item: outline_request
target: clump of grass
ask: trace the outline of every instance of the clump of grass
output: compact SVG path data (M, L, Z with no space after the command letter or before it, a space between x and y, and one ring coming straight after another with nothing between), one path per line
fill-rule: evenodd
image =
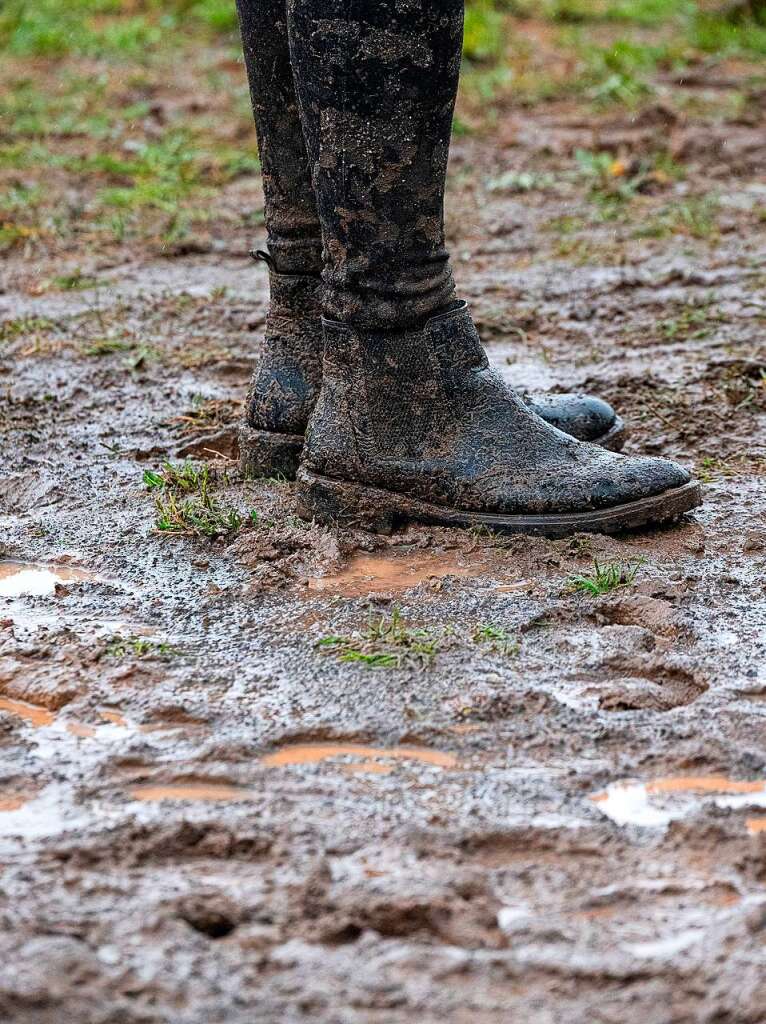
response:
M32 334L53 329L55 325L51 320L42 317L24 316L0 323L0 342L9 341L28 334Z
M620 587L630 585L635 579L641 563L637 562L624 564L615 562L603 564L594 558L592 572L587 574L577 574L570 577L568 583L568 591L573 592L580 592L595 597L608 593Z
M141 658L170 656L179 653L172 646L164 642L157 642L141 637L128 637L116 636L106 645L105 654L109 657L117 658L136 657Z
M552 174L532 171L509 171L489 180L487 187L490 192L523 193L533 191L545 191L555 186L555 178Z
M64 290L84 290L98 287L102 282L97 278L86 274L78 268L71 273L54 277L51 283L57 288Z
M709 195L690 198L667 206L653 219L643 226L635 229L634 238L663 238L673 235L683 235L702 240L716 240L719 234L718 222L719 202L717 197Z
M492 0L473 0L466 7L464 33L463 52L466 60L476 63L484 63L498 60L505 52L504 15Z
M176 491L187 494L197 492L201 495L208 491L211 483L211 475L210 468L205 464L198 466L189 461L176 465L166 461L158 471L150 470L145 470L143 474L143 481L148 490Z
M701 304L687 304L674 316L661 321L659 326L665 340L669 341L684 340L701 340L710 335L714 325L726 321L723 316L711 308L711 299Z
M181 502L172 492L165 495L157 495L155 499L156 516L155 527L157 531L166 535L203 537L210 539L232 535L238 533L246 520L239 511L232 507L223 505L215 498L206 492L202 498L191 498ZM253 510L249 517L253 523L257 520L257 514Z
M594 152L578 149L575 154L579 175L590 184L589 197L597 204L602 219L609 220L615 217L640 194L657 191L668 186L674 178L680 177L684 171L662 153L635 161L617 160L611 152Z
M244 515L234 507L221 503L211 492L213 476L207 465L198 466L188 461L177 466L166 461L159 471L144 470L143 481L149 491L155 492L155 531L168 535L204 537L210 539L235 535L247 523L254 525L258 523L260 517L255 509ZM222 475L224 482L228 482L228 475L224 470Z
M519 643L504 628L491 624L480 624L476 629L473 636L473 641L478 645L485 645L494 653L510 656L517 654L519 650Z
M316 646L321 650L333 654L342 662L360 664L370 668L399 668L422 669L429 667L434 661L444 642L446 630L437 631L425 628L413 628L405 625L398 607L394 607L389 617L384 616L371 620L363 632L353 635L333 635L322 638Z
M99 357L111 355L120 352L131 352L135 347L135 341L131 340L116 338L100 338L81 348L82 355L93 357Z

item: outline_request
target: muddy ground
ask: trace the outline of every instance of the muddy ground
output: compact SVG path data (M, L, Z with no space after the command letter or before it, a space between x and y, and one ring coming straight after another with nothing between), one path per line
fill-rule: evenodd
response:
M411 1022L577 1024L762 1023L766 1018L766 528L766 297L766 102L757 90L727 118L726 90L744 88L736 67L717 66L678 87L684 104L665 99L636 112L588 112L568 101L505 111L493 134L457 138L452 161L449 233L458 279L497 366L517 386L593 390L613 402L632 425L627 450L666 454L696 468L705 482L705 507L673 528L610 539L582 536L562 542L423 528L382 539L298 521L291 484L237 476L234 427L266 311L266 280L245 256L253 232L223 228L197 252L70 253L84 279L76 290L40 286L61 271L61 255L9 253L3 267L0 421L0 1019L18 1024L286 1024L397 1024ZM157 502L167 492L142 476L190 455L210 462L215 500L244 519L228 535L210 539L157 530ZM594 559L621 574L621 584L599 596L576 588L572 577L594 573ZM229 205L258 199L249 180L228 186ZM652 162L660 149L685 168L679 177ZM611 157L588 171L577 148Z

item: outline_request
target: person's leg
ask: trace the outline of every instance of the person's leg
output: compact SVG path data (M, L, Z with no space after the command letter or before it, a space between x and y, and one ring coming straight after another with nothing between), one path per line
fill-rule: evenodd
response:
M251 382L240 440L243 469L252 474L295 476L303 441L303 434L318 391L321 375L320 272L322 265L320 228L306 147L299 116L289 52L285 0L238 0L242 39L261 156L269 255L259 254L269 265L271 301L266 327L264 350ZM623 441L622 422L606 403L585 395L544 395L525 398L540 415L576 436L611 447L618 447ZM414 286L427 292L435 278L447 276L443 247L434 245L436 276L430 271ZM386 287L396 293L399 284L386 259Z
M257 135L263 182L265 223L268 235L268 248L276 271L283 274L320 274L322 267L321 233L311 175L311 171L300 120L290 59L286 19L285 0L237 0L237 4L244 56Z
M320 385L322 344L320 314L322 252L320 230L310 168L297 105L288 44L285 0L237 0L243 47L257 134L263 181L265 218L269 252L256 254L268 264L271 296L262 355L251 381L240 440L243 469L258 474L294 476L303 442L303 434Z
M375 0L287 0L292 61L323 231L326 315L344 322L389 329L422 323L428 316L448 308L455 299L455 289L444 241L443 200L450 137L462 46L463 0Z
M386 528L398 517L457 523L479 521L555 534L580 529L610 529L673 517L698 503L699 490L683 469L663 459L624 458L572 439L534 415L489 366L466 306L456 299L443 233L443 201L448 151L461 51L463 0L288 0L291 56L323 232L326 323L322 390L308 429L298 487L301 511L322 519L347 518Z

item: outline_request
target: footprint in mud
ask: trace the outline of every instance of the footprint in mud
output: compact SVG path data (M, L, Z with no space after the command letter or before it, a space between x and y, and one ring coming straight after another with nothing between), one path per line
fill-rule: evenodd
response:
M607 789L590 797L602 813L618 825L633 825L641 827L662 827L698 811L707 803L717 807L734 809L766 806L766 780L738 780L718 775L706 776L663 777L645 782L626 780L610 784ZM748 818L745 825L751 833L766 830L766 818Z
M452 754L423 747L403 747L381 748L352 743L311 743L289 745L261 758L261 764L268 767L300 766L332 762L337 758L353 758L358 760L341 764L344 771L377 774L384 774L393 770L393 765L385 763L392 760L416 762L440 769L458 768L457 758Z
M667 711L693 703L708 689L708 684L700 678L698 674L664 660L647 658L623 657L619 655L606 661L600 666L610 674L616 670L626 674L617 678L611 678L605 686L598 689L598 705L603 710L613 712L635 710Z

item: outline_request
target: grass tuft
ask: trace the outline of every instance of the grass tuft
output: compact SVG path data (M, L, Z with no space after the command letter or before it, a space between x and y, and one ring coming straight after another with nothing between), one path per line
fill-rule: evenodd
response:
M244 525L257 525L260 519L256 510L250 510L246 515L232 506L224 504L211 493L214 476L207 465L198 466L188 461L178 466L166 461L159 471L145 470L143 474L143 483L147 489L155 494L155 531L167 535L203 537L209 539L234 536ZM228 475L225 470L221 474L216 473L215 478L228 484Z
M600 596L616 589L633 583L640 567L641 562L627 563L609 563L603 564L594 558L592 572L587 574L577 574L570 577L567 589L571 592L580 592L592 596Z
M480 624L476 629L473 636L474 643L488 647L491 652L509 656L518 654L520 648L518 642L504 628L491 624Z
M403 622L399 608L394 607L389 617L384 616L370 621L366 630L354 635L333 635L322 638L316 645L318 649L335 655L341 662L361 664L369 668L397 668L424 669L432 665L449 632L447 629L437 631L425 628L411 628Z
M128 637L116 636L106 645L105 654L109 657L120 659L128 657L136 657L141 658L170 656L179 653L172 646L164 642L157 642L141 637Z

